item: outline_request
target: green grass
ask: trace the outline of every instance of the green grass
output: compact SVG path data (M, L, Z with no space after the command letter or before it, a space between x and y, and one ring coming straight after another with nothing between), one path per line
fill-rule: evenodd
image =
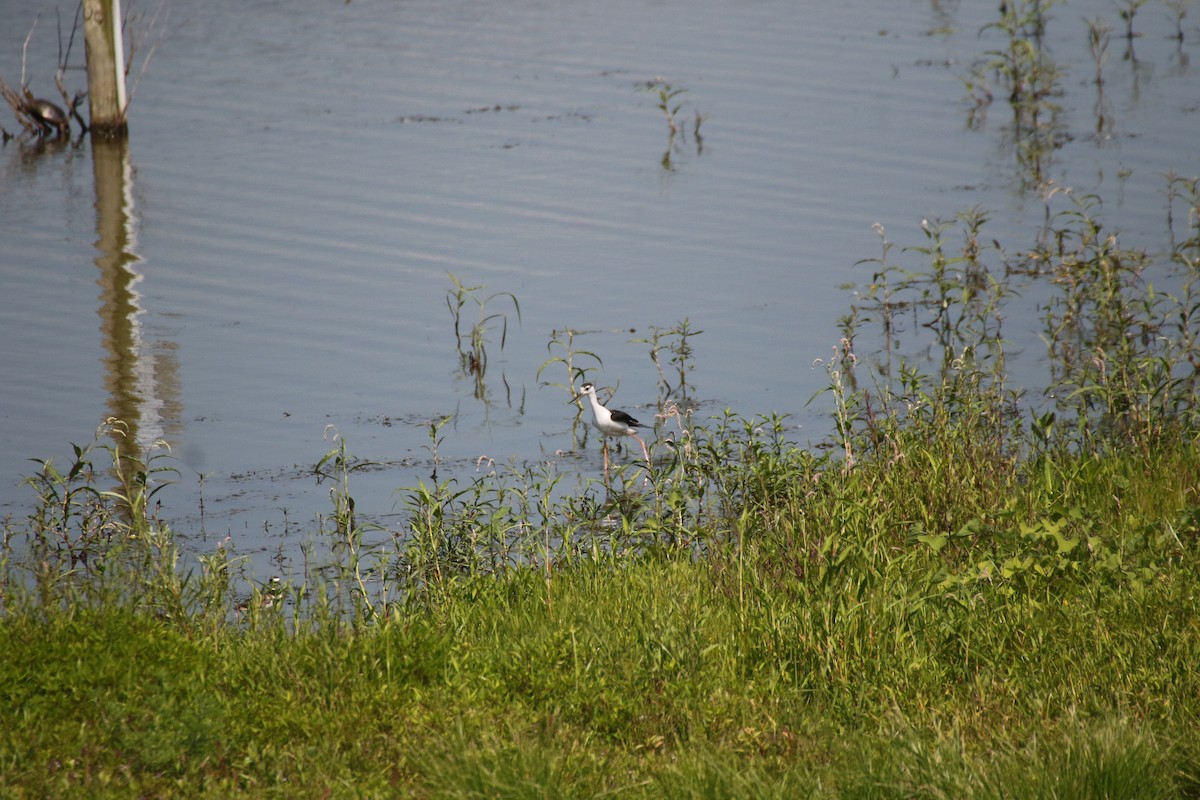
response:
M430 617L400 620L352 635L321 629L286 635L277 630L190 639L170 625L112 609L41 627L5 625L4 788L42 796L78 791L160 795L204 790L255 796L408 792L438 796L588 796L618 791L625 796L740 796L936 796L1003 795L1007 787L1031 787L1015 796L1118 797L1184 795L1196 770L1193 667L1195 610L1161 590L1144 597L1080 597L1051 608L980 602L956 612L901 609L908 597L893 582L869 588L850 580L822 593L823 608L802 608L814 597L757 597L745 614L711 572L647 562L617 570L580 570L552 581L558 607L551 612L540 575L468 589ZM974 627L973 654L952 633Z

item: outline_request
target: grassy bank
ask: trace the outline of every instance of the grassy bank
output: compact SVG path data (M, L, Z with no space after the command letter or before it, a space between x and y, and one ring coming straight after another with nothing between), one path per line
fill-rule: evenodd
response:
M547 464L504 468L463 485L451 479L407 490L404 527L381 528L353 502L356 461L343 440L315 466L333 485L328 560L298 578L246 586L234 560L218 549L184 570L156 503L169 492L170 456L124 451L117 421L68 465L46 464L28 481L35 494L27 518L6 520L0 565L0 792L6 796L831 797L1187 797L1200 795L1200 467L1196 348L1200 253L1196 182L1171 179L1172 198L1187 198L1189 225L1159 254L1122 249L1081 201L1015 253L984 247L985 214L925 225L916 267L895 262L887 239L825 369L834 424L828 440L803 447L787 439L781 419L727 415L702 421L665 396L652 467L629 464L571 494ZM1039 290L1050 377L1043 393L1009 386L1003 329L1007 301ZM926 337L920 361L900 356L913 337Z
M1130 797L1194 796L1200 789L1197 538L1200 457L1189 443L1161 448L1152 463L1124 456L1078 457L1054 465L1071 483L1033 480L1019 466L1003 477L1004 487L981 486L977 475L940 473L936 491L962 501L931 509L928 466L903 466L931 453L902 444L899 465L824 476L816 494L760 501L736 522L730 545L698 558L664 547L628 556L606 555L546 571L539 565L511 568L500 577L460 575L418 602L392 604L384 619L351 623L316 614L296 619L281 605L249 610L237 621L199 603L203 580L168 582L139 557L121 577L140 582L86 602L21 596L10 583L0 635L0 783L9 796L61 796L80 791L130 796L214 793L224 796L473 796L790 797L991 796ZM814 465L807 457L782 455L766 474L798 481ZM1001 487L1003 501L978 504Z

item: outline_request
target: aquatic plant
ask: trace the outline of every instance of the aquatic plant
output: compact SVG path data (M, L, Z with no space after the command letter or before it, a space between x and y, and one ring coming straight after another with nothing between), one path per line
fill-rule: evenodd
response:
M1002 46L985 52L973 65L963 80L973 100L968 123L977 128L984 117L982 112L992 101L989 76L993 76L1003 88L1013 119L1007 130L1025 183L1036 187L1042 182L1050 165L1049 158L1065 141L1060 120L1061 108L1053 99L1061 94L1063 74L1044 45L1044 35L1049 18L1047 13L1059 0L1018 0L1000 5L1000 18L983 26L979 33L997 32L1003 36Z
M363 564L367 555L364 537L367 532L380 530L379 526L363 519L357 512L357 506L349 484L353 473L373 467L373 462L353 457L349 452L344 437L332 426L326 426L325 436L333 441L334 447L325 454L313 468L319 483L327 481L331 483L329 494L333 507L333 515L327 519L330 525L322 525L322 532L332 539L331 552L333 556L331 583L339 590L343 582L352 585L352 619L373 618L381 614L377 604L386 608L387 588L375 582L371 590L367 585L376 571Z
M674 169L672 155L676 147L676 136L681 140L686 140L686 122L679 119L685 102L678 100L681 95L687 93L687 89L674 86L664 78L657 77L641 84L639 89L657 97L657 107L663 115L668 129L668 140L661 162L663 169L669 171ZM698 154L703 151L703 139L700 132L702 124L708 118L696 109L693 118L693 136Z
M656 78L642 85L642 90L657 96L658 100L658 108L662 112L671 138L681 133L682 127L678 120L678 116L683 106L683 102L675 102L678 97L687 92L687 89L675 87L663 78Z
M1172 171L1167 173L1167 225L1170 237L1171 258L1182 265L1195 269L1200 266L1200 178L1181 176ZM1183 202L1185 212L1182 223L1184 229L1181 235L1178 228L1181 223L1180 216L1176 211L1176 204L1179 200Z
M508 317L504 312L488 312L488 305L497 298L506 298L511 302L519 322L521 318L520 304L515 295L509 292L496 292L481 298L480 291L487 288L483 285L467 286L455 274L447 273L453 286L446 293L446 303L453 320L457 347L460 359L460 366L464 375L471 375L474 379L475 397L481 400L485 398L484 380L487 364L486 338L489 324L499 319L501 325L500 346L502 351L507 341ZM478 311L478 317L468 333L466 347L463 341L463 310L469 303L474 303Z
M544 370L561 364L565 371L565 382L540 382L541 387L559 387L575 400L576 413L572 426L573 438L582 424L583 406L576 396L576 383L588 383L590 371L603 366L602 359L593 352L576 348L575 338L590 333L569 328L552 331L550 340L547 345L547 351L553 354L556 349L560 350L561 354L553 355L541 363L534 378L540 381ZM588 365L577 363L579 361L588 361Z
M126 446L129 428L124 422L111 417L97 429L95 441L84 446L72 444L73 459L65 471L60 471L51 459L33 459L40 469L21 482L35 491L38 497L35 513L28 519L30 542L44 559L62 563L69 568L102 569L104 557L109 548L123 540L154 536L160 528L151 503L155 496L178 478L178 470L171 459L169 446L163 441L155 442L146 453L131 452ZM116 484L114 488L102 489L97 485L106 474L97 472L92 460L97 450L107 454L112 466L107 474Z
M1089 48L1095 64L1095 72L1094 83L1097 88L1096 102L1094 108L1094 115L1096 119L1096 135L1102 137L1110 134L1113 122L1106 105L1104 90L1103 68L1107 60L1107 54L1111 33L1111 28L1105 20L1098 18L1092 18L1088 20Z
M694 368L694 354L691 339L704 332L692 329L689 319L685 317L669 329L651 326L651 338L634 338L631 342L648 344L650 357L655 366L659 376L659 386L661 393L659 403L661 409L673 394L682 402L689 401L688 375ZM674 374L674 384L667 376L662 357L664 349L669 355L668 359Z
M179 472L169 447L159 440L140 450L128 439L129 427L112 417L97 428L94 439L85 445L71 445L72 457L65 469L59 469L52 459L34 459L40 468L22 482L34 492L33 510L22 520L5 519L0 557L0 615L21 611L38 614L52 611L82 609L115 604L206 629L221 625L229 612L229 562L214 554L200 562L205 569L199 575L182 572L172 529L160 519L162 493L177 481ZM223 563L221 572L207 570Z
M1122 0L1118 10L1119 17L1124 21L1126 26L1125 37L1129 43L1129 48L1126 55L1127 59L1132 56L1132 41L1140 35L1134 31L1134 21L1137 14L1141 7L1147 4L1150 0Z
M566 382L541 382L542 387L551 386L561 388L573 397L575 393L575 384L587 382L590 371L603 366L602 359L594 352L577 348L575 338L592 332L565 328L561 330L556 329L552 331L550 340L547 344L547 351L553 353L556 348L562 351L560 355L553 355L539 365L535 378L540 381L542 374L546 369L559 364L566 370ZM584 359L595 363L584 366L575 362Z
M1175 37L1181 48L1185 38L1183 27L1183 21L1195 0L1166 0L1166 5L1170 9L1175 26Z
M928 268L903 268L886 260L890 247L884 239L884 258L869 261L876 269L867 291L859 295L847 320L847 342L853 342L863 324L877 317L882 323L881 368L860 392L861 409L849 401L836 403L839 432L857 412L857 422L871 430L898 398L910 405L928 379L913 384L915 358L901 359L898 378L891 367L895 353L920 330L929 331L934 338L927 357L937 381L961 380L964 367L1001 392L994 414L998 419L1031 412L1043 437L1053 430L1060 446L1095 451L1120 442L1123 447L1149 448L1176 426L1191 427L1199 407L1194 365L1200 327L1196 314L1198 289L1190 255L1196 251L1193 222L1165 257L1120 245L1118 232L1107 230L1098 217L1099 198L1065 193L1073 205L1053 215L1033 248L1012 254L993 242L991 260L981 246L988 215L976 210L960 215L956 222L963 235L962 256L947 253L948 222L922 223L927 244L904 251L925 258ZM1005 390L1006 344L1002 328L1007 300L1016 294L1038 296L1050 373L1044 399L1019 403ZM1182 197L1192 211L1191 183L1169 177L1170 206ZM832 387L844 392L845 370L838 370ZM909 325L900 328L896 312L902 311ZM1179 244L1192 242L1181 257Z
M1099 207L1098 197L1075 197L1075 206L1063 212L1078 238L1071 250L1045 254L1057 292L1043 306L1053 385L1049 391L1068 400L1082 441L1103 430L1105 440L1115 439L1135 447L1150 447L1179 421L1193 419L1198 410L1194 372L1195 348L1200 331L1196 317L1196 276L1189 272L1179 277L1175 293L1156 290L1149 276L1156 260L1146 251L1120 246L1118 232L1106 230L1095 214Z

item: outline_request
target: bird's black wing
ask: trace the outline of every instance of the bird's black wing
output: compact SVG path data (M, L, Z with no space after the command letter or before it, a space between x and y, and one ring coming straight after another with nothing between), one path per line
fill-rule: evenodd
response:
M638 427L642 424L628 414L619 410L612 410L611 415L612 419L616 422L634 427Z

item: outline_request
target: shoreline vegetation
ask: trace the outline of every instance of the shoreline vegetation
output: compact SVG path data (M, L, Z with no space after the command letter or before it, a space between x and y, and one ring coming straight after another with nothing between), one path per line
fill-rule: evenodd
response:
M783 419L725 415L698 422L671 396L695 357L687 321L653 340L671 352L651 466L629 461L574 495L557 490L560 476L546 465L500 467L464 486L452 478L403 490L408 520L401 530L376 526L353 502L355 458L341 438L315 467L333 485L328 557L300 578L247 584L236 560L219 550L186 569L158 508L174 474L170 452L127 453L115 420L64 469L45 461L28 482L38 498L27 518L6 520L0 563L0 792L9 797L88 796L751 797L1184 797L1200 795L1200 471L1196 336L1200 334L1200 194L1197 180L1169 176L1170 243L1159 253L1127 249L1097 220L1098 200L1082 197L1048 220L1033 246L1007 252L986 236L986 214L977 209L921 227L924 241L897 259L923 258L920 268L900 267L886 237L827 361L828 386L816 399L832 408L831 436L814 448L787 441ZM1003 325L1007 301L1037 288L1050 380L1042 392L1008 385ZM593 362L554 332L572 380ZM440 426L430 429L433 462Z

